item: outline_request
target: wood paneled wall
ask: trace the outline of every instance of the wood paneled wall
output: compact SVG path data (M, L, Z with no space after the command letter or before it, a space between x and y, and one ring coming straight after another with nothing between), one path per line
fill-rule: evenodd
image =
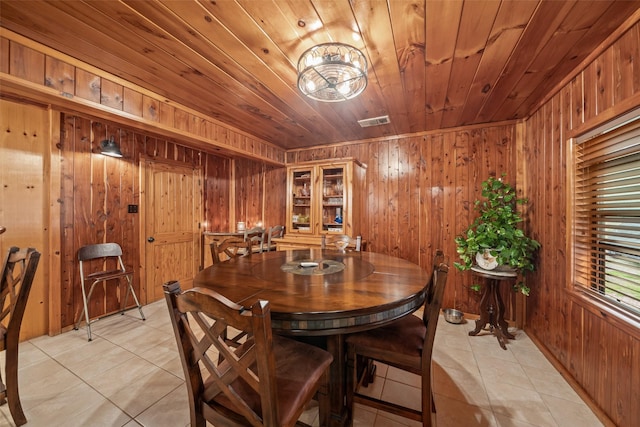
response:
M286 169L284 168L239 158L234 161L235 165L235 220L244 221L247 227L256 227L260 221L265 228L277 225L284 225L286 212L285 186L286 180Z
M110 124L72 115L63 115L62 166L63 179L61 192L63 240L61 244L62 276L60 289L62 302L61 313L61 324L63 328L71 325L82 304L76 254L79 246L107 241L121 242L125 256L125 264L137 271L140 264L139 236L141 224L139 215L126 212L129 204L140 204L140 158L165 160L203 169L205 211L203 221L209 229L227 230L234 226L228 221L231 216L246 215L254 221L283 223L284 207L269 209L269 216L262 220L264 191L275 186L279 179L283 181L284 171L278 179L278 168L266 165L260 161L241 160L236 172L237 183L232 185L232 159L194 149L178 142L164 139L139 131L128 129L116 124ZM99 155L99 142L113 135L124 155L120 160ZM91 309L92 316L118 310L117 295L106 295L106 307L95 307ZM270 200L276 202L284 196L280 194ZM233 195L229 189L244 189ZM95 293L103 290L96 287ZM134 286L139 287L137 280Z
M567 223L566 205L571 189L567 188L567 146L569 138L574 137L640 105L640 25L636 24L612 41L611 45L578 70L578 74L550 96L548 101L527 120L524 147L527 173L526 192L532 202L530 226L535 238L542 243L537 272L531 276L530 285L534 291L528 301L527 331L537 338L570 373L604 412L620 427L640 425L640 332L637 328L584 300L573 293L567 275L570 261L565 245L571 225Z
M429 269L435 250L441 247L449 257L451 263L458 260L455 249L454 237L465 229L475 216L473 201L480 196L480 183L488 177L506 173L508 182L516 183L517 163L516 135L517 127L514 122L500 125L444 131L416 136L400 137L288 152L288 162L353 157L366 164L366 193L362 229L363 238L368 241L368 250L388 254L409 260ZM468 287L475 281L470 272L460 272L452 267L443 302L444 307L453 307L469 313L477 313L479 294ZM509 306L508 316L515 317L512 308L516 296L505 287L503 295Z
M43 231L48 229L49 213L48 204L50 179L45 173L50 167L50 154L48 145L50 122L50 115L41 107L33 105L22 105L0 98L0 113L2 128L0 135L0 225L6 227L6 232L0 235L0 251L3 261L10 247L32 247L42 253L27 303L27 315L21 329L21 339L42 335L47 332L48 319L49 271L50 261L48 247L49 241L48 234Z

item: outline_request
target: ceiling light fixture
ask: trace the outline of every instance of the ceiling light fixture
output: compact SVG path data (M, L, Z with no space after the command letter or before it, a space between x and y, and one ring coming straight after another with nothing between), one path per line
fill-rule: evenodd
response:
M367 61L362 52L354 47L340 43L326 43L312 47L303 53L298 62L298 78L297 85L301 92L313 99L325 102L339 102L354 98L362 92L367 86Z
M113 136L111 136L110 139L101 141L100 146L101 150L101 154L108 156L120 158L124 156L123 155L119 147L115 141Z

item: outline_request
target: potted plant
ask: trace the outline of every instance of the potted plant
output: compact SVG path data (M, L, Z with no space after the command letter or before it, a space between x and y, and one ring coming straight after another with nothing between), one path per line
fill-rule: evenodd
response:
M516 206L525 204L529 201L524 198L518 198L513 187L508 183L504 181L506 175L502 173L502 178L490 177L482 183L482 193L483 200L476 200L474 208L479 214L465 232L455 237L456 248L461 261L453 264L460 270L467 270L480 261L480 266L489 269L498 266L510 268L522 274L535 269L534 258L535 252L540 246L539 242L525 235L522 229L518 227L523 220ZM529 295L530 289L520 280L516 283L515 288L524 294ZM479 285L472 285L472 289L479 290Z

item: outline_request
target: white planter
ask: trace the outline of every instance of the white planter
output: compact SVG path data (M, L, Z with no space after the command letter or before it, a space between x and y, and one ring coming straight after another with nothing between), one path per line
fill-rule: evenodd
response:
M491 255L491 249L485 249L484 252L478 252L476 255L476 262L478 266L486 270L491 270L495 269L498 265L495 257Z

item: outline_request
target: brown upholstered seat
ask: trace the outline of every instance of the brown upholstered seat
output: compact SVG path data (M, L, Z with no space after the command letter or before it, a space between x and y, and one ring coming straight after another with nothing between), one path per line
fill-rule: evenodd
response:
M0 279L0 351L6 350L6 363L5 372L6 388L0 374L0 405L8 402L9 410L16 426L24 425L27 421L20 402L18 386L18 349L20 329L28 297L41 254L32 248L22 249L11 247L3 263L2 275Z
M196 288L182 292L177 281L164 284L165 293L185 375L189 398L191 426L205 426L206 421L219 425L293 426L316 393L318 394L321 427L328 424L328 368L333 359L330 353L317 347L272 334L270 308L268 301L259 301L250 307L243 307L208 289ZM230 327L245 332L248 338L238 346L230 346L223 338L224 331Z
M242 238L232 237L219 242L213 241L210 245L211 252L213 263L214 264L220 263L239 256L250 256L252 252L251 248L252 246L251 242Z
M352 412L354 403L359 403L422 422L424 426L431 426L432 416L435 412L431 383L431 359L437 323L448 272L448 265L439 261L443 259L442 252L438 251L431 280L425 289L425 304L422 319L413 315L406 316L386 326L354 334L347 337L347 405ZM422 376L422 410L418 411L358 393L358 380L359 362L373 360Z

